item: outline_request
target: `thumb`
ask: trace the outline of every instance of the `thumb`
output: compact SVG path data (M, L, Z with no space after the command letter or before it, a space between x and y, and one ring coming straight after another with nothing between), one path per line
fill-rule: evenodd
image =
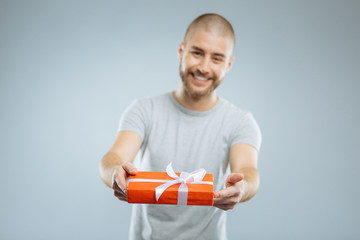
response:
M226 181L226 186L235 184L236 183L244 179L244 174L240 173L231 173L228 177Z
M136 167L131 163L129 162L125 162L122 166L125 171L129 174L132 175L136 175L136 174L138 171Z

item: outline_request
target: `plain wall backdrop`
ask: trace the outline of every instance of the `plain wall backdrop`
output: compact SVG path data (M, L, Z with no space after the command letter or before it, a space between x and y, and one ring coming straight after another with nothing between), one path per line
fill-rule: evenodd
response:
M307 0L303 1L131 1L0 1L0 239L127 239L131 207L115 198L112 191L101 182L98 173L98 164L115 139L117 126L121 113L136 98L156 95L176 89L179 83L177 49L188 25L195 17L206 12L215 12L223 15L233 24L237 37L234 64L217 93L242 108L252 112L260 125L263 135L263 143L259 160L261 186L257 195L251 200L228 212L228 239L360 239L359 139L360 107L360 1Z

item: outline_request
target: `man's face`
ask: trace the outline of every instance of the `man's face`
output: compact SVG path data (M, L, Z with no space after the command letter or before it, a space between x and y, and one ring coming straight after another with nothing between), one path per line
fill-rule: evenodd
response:
M181 43L178 50L180 61L180 74L186 92L192 97L197 98L209 95L220 85L231 66L233 61L232 53L233 49L233 42L231 38L227 36L218 35L218 34L203 30L199 30L191 34L185 45Z

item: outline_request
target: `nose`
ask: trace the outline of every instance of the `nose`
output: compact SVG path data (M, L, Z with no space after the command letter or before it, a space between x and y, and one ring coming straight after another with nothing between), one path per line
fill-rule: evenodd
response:
M198 74L203 75L203 76L208 74L210 71L210 59L206 57L202 58L197 68Z

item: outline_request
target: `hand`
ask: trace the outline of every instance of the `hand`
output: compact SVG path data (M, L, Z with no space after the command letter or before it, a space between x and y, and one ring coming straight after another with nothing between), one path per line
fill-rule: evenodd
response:
M227 210L232 209L239 203L244 192L244 175L241 173L231 173L226 180L225 184L226 188L214 193L214 206L226 211Z
M126 162L121 166L117 167L115 171L114 181L113 184L114 194L119 200L123 201L127 201L127 180L129 179L130 175L135 175L138 171L130 162Z

